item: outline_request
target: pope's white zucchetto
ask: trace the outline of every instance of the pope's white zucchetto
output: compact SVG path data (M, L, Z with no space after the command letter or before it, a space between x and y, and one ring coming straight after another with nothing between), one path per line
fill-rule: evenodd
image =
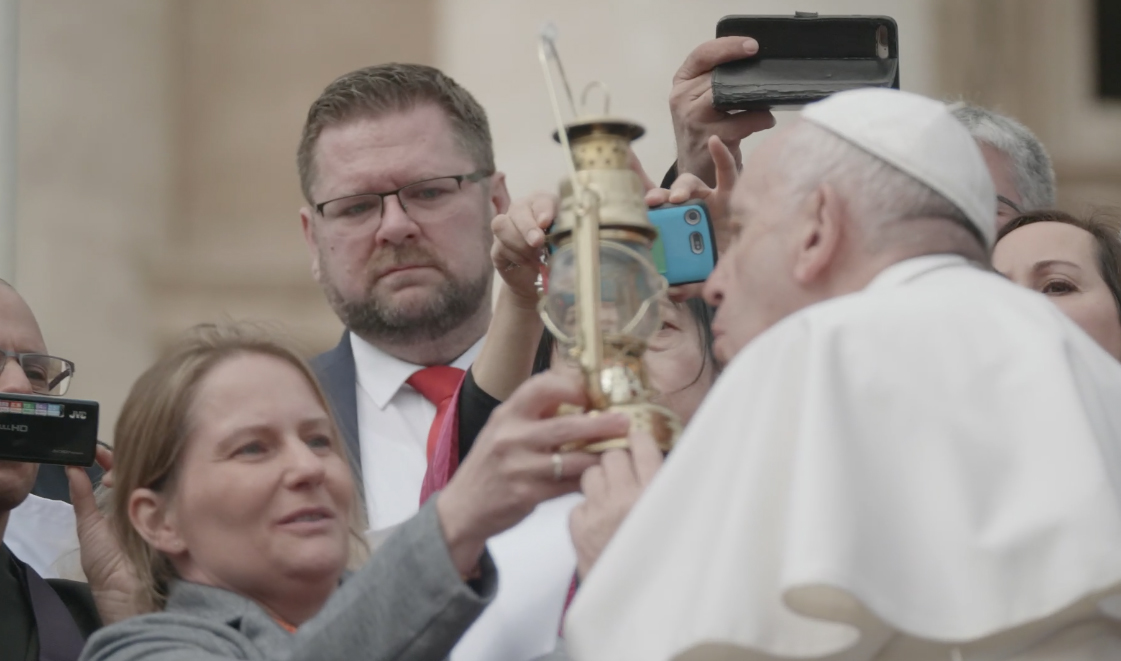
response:
M963 125L954 118L943 103L915 94L896 90L875 88L847 91L808 106L802 112L802 117L902 171L939 193L956 206L977 229L986 242L986 247L991 247L995 238L996 195L993 183L979 147Z

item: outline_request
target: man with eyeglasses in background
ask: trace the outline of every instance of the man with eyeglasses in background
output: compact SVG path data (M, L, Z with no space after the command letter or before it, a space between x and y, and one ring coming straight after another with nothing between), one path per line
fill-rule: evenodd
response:
M312 361L336 414L364 489L370 529L375 532L388 530L417 513L421 487L428 463L428 441L439 404L452 394L478 352L491 318L491 219L510 205L504 175L496 170L486 114L468 92L435 68L409 64L384 64L353 71L332 82L311 106L298 149L297 164L306 205L299 211L314 275L346 330L338 346Z
M486 112L468 92L436 68L412 64L382 64L353 71L333 81L310 107L296 156L305 205L300 211L303 232L310 252L312 272L346 330L337 346L312 360L350 452L358 484L362 485L370 532L376 541L419 511L422 486L444 415L459 384L473 385L466 372L480 350L490 322L493 273L491 220L510 206L504 175L496 170ZM520 657L496 652L496 647L509 647L535 613L517 608L487 610L468 634L491 653L479 655L460 645L452 654L453 660L519 661ZM542 589L509 579L499 587L498 602L523 589ZM499 571L503 572L504 558L491 550ZM469 448L451 449L462 460ZM567 585L567 575L559 581L562 594Z
M70 467L66 472L75 509L69 524L77 530L76 542L81 542L81 564L90 584L64 580L45 580L16 550L33 550L44 532L40 512L21 507L28 499L40 467L34 463L0 460L0 576L0 661L22 661L40 658L58 661L77 661L86 637L104 622L116 621L132 614L131 604L135 583L104 519L98 511L90 481L81 469ZM64 395L75 367L71 361L49 355L35 317L23 298L7 283L0 279L0 393ZM98 460L107 466L112 462L109 452L99 448Z
M0 510L4 511L6 523L0 530L6 530L5 542L16 555L42 575L51 578L58 578L56 562L61 556L77 547L74 512L70 504L69 483L63 466L0 461L0 479L9 490L15 474L30 480L29 494L17 489L20 503L8 509L2 506L10 499L0 497ZM22 299L8 283L0 281L0 295L5 313L0 331L0 392L57 396L65 396L75 370L73 362L47 354L38 327ZM96 467L87 470L92 480L100 476L100 469Z

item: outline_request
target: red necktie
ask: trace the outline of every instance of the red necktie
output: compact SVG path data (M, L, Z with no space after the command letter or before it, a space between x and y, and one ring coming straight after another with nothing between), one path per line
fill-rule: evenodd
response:
M579 583L578 574L574 572L569 588L562 612L558 630L558 636L562 638L564 637L564 620L568 610L576 594Z
M464 376L464 370L449 366L431 366L414 373L406 382L428 400L436 406L436 414L429 431L427 439L427 461L431 466L435 453L437 439L452 398Z

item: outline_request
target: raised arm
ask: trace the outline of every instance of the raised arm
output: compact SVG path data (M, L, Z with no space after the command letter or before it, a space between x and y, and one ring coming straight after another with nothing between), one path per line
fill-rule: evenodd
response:
M585 397L580 380L555 373L532 378L498 408L478 438L478 443L446 488L386 540L364 567L341 585L318 614L288 638L262 609L226 590L185 583L192 592L177 599L174 592L167 611L133 618L102 630L92 637L81 658L86 661L226 661L261 658L283 661L340 661L357 658L390 661L434 661L445 656L495 594L497 573L485 549L486 540L516 525L541 502L579 490L582 473L598 462L598 456L579 452L558 454L558 448L568 443L618 437L628 432L629 420L620 414L554 416L559 404L584 405Z
M557 196L546 193L537 193L525 199L514 202L507 213L496 216L491 223L495 238L491 253L493 262L501 277L497 302L484 346L472 367L472 374L477 385L496 400L505 401L515 389L531 375L534 359L543 330L543 324L537 312L538 297L536 283L541 267L540 255L545 243L545 232L555 219L559 202Z

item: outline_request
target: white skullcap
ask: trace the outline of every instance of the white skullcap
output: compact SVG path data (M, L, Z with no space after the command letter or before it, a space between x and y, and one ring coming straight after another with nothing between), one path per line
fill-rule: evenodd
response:
M803 118L822 127L925 184L954 204L977 229L990 248L995 237L996 193L987 166L977 145L965 127L952 116L943 103L916 94L883 88L866 88L838 93L824 100L807 106L802 113Z

